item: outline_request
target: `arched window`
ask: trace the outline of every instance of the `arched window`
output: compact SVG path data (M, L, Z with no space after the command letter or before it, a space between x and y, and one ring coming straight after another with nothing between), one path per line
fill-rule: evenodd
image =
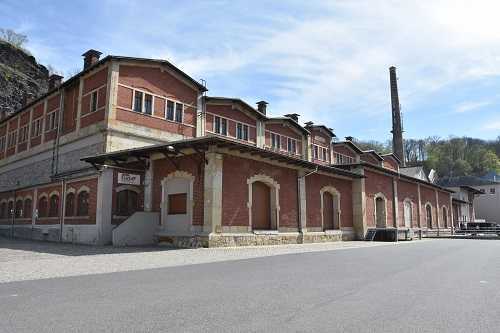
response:
M129 189L125 189L117 193L117 215L122 216L127 216L131 215L138 210L138 193Z
M430 204L426 205L426 219L427 227L431 229L432 229L432 208Z
M413 215L412 208L412 204L410 200L408 199L404 201L404 209L403 214L404 212L404 221L405 227L409 228L412 227L412 219Z
M384 194L377 194L375 197L375 203L374 201L375 211L375 224L377 228L386 228L387 224L386 200L386 198L382 195Z
M59 214L59 198L57 194L53 194L50 198L49 209L49 217L57 217Z
M75 212L75 194L71 192L66 195L65 208L65 216L74 216Z
M23 203L22 199L18 199L16 202L15 211L15 217L17 218L21 218L23 215Z
M78 194L77 213L78 216L88 216L88 200L89 196L88 192L84 191L83 191Z
M9 201L8 206L8 216L10 219L13 215L14 211L14 203L13 201Z
M48 203L47 198L48 197L44 196L40 198L38 202L38 217L43 218L43 217L47 217L48 209Z
M30 198L26 198L24 202L24 217L27 218L31 218L32 216L32 200Z
M6 202L2 202L0 206L0 218L7 218L7 204Z

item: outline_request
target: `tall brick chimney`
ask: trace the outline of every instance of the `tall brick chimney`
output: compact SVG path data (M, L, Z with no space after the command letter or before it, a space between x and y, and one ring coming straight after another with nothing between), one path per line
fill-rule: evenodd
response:
M48 91L49 89L49 91L56 88L56 87L60 86L62 82L63 76L57 75L58 74L53 74L49 76Z
M88 68L97 62L98 62L100 57L102 53L96 50L92 49L91 49L81 55L84 57L84 70Z
M392 144L393 146L393 152L400 160L403 166L405 165L404 157L403 138L403 133L401 117L400 106L398 91L396 71L396 67L392 66L389 68L390 78L390 90L391 94L392 114L392 130L391 132L393 136Z
M257 106L258 111L265 115L266 113L266 111L268 103L265 101L260 101L258 102L257 103L258 108Z

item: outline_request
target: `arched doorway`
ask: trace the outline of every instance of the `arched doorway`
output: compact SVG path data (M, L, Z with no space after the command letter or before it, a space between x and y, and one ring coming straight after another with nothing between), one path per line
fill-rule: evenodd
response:
M430 204L427 204L426 207L426 223L428 228L431 229L432 229L432 208Z
M320 192L321 198L322 225L324 231L329 230L336 230L340 229L340 194L334 187L330 186L323 187Z
M442 209L442 215L443 213L442 217L443 223L444 228L448 228L448 216L447 209L444 205Z
M380 195L379 195L375 197L375 213L376 227L379 228L385 228L386 226L386 201L384 197Z
M255 181L252 185L252 228L256 230L272 230L271 207L271 188L266 184L260 181Z
M410 200L405 200L404 203L404 221L405 227L410 228L412 223L412 204Z

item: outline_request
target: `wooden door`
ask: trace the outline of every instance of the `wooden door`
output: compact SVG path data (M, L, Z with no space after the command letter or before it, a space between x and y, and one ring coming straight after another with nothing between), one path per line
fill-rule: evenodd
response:
M271 230L271 191L269 187L265 184L257 181L252 184L252 228L255 230Z
M326 230L333 230L334 228L334 203L332 194L328 192L324 192L323 195L323 229Z

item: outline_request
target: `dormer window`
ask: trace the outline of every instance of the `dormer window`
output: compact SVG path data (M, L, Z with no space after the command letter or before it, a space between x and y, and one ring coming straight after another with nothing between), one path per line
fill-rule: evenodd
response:
M296 144L297 146L296 140L291 138L287 138L287 149L289 153L291 153L296 154Z
M248 137L249 129L248 125L243 124L241 123L237 123L237 129L236 133L237 135L237 139L241 140L248 141Z
M138 91L135 91L134 106L134 111L137 112L141 113L142 111L142 105L143 93Z
M271 148L279 150L281 147L281 136L277 134L271 133Z
M98 91L96 90L91 93L91 99L90 108L91 106L90 112L94 112L97 111L98 105Z
M216 116L214 118L214 132L222 135L227 136L227 120L223 118Z

